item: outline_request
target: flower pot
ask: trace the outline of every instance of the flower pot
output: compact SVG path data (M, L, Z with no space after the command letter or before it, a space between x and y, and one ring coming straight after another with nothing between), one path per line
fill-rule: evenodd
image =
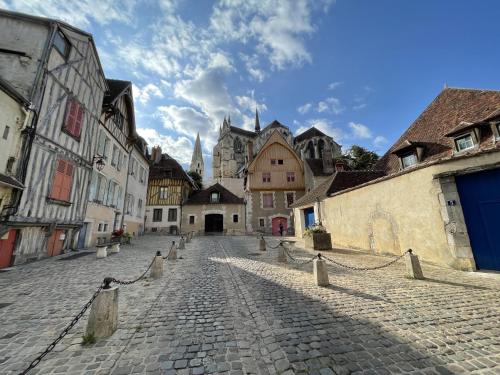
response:
M306 248L317 250L328 250L332 249L331 241L331 237L330 233L311 233L311 234L305 237L305 244Z

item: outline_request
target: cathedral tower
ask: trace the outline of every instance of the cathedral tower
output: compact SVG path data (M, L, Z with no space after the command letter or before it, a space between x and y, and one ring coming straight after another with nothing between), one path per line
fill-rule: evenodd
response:
M192 171L197 172L200 176L204 177L204 165L201 145L199 133L198 132L197 136L193 153L190 167L190 171Z

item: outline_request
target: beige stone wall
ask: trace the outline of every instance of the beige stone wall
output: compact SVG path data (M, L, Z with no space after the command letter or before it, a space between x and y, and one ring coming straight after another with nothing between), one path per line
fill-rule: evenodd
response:
M462 171L473 167L500 165L500 153L492 153L477 157L459 160L415 170L409 173L328 198L320 203L323 223L331 234L333 246L372 251L378 253L400 254L411 247L423 260L460 269L475 269L475 265L453 176L438 178L434 176L451 171ZM300 225L296 227L296 236L303 237L302 229ZM448 206L445 202L451 199L457 200L456 206ZM302 215L301 209L294 209L295 217Z
M137 161L138 165L143 167L145 171L144 179L141 183L140 176L133 175L129 175L127 183L125 198L130 193L134 198L134 210L128 214L125 208L124 223L126 232L137 235L142 235L144 231L144 227L147 192L149 169L149 164L134 146L130 155ZM141 167L137 167L138 171ZM139 201L141 201L141 208L139 202ZM130 162L129 167L131 168Z
M182 232L194 231L197 233L204 233L205 225L205 215L210 214L223 214L223 228L226 234L245 234L245 206L242 204L206 204L204 205L185 205L182 209ZM192 214L195 218L195 224L189 224L189 218ZM233 223L233 214L238 214L238 223Z
M107 206L92 202L88 202L87 211L85 222L88 223L85 243L85 247L91 247L97 245L97 238L103 238L110 239L113 231L113 227L115 219L115 209ZM99 228L99 224L101 224L101 228Z

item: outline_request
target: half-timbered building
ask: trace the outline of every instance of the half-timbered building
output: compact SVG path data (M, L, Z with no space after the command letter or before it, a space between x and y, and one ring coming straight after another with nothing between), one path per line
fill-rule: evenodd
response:
M75 245L79 231L84 221L95 153L95 143L91 140L96 139L103 98L107 86L92 35L63 22L6 11L0 11L0 33L2 37L2 48L0 52L0 77L8 83L31 102L31 108L35 114L22 133L22 146L16 176L26 188L11 198L7 210L3 210L4 220L1 227L17 230L14 254L14 264L57 254Z
M132 88L132 83L128 81L115 80L107 79L109 90L104 96L99 125L98 135L95 139L96 147L95 153L97 158L102 158L102 163L94 164L85 222L79 235L78 247L92 246L96 244L109 241L113 231L121 229L124 213L128 208L124 206L128 179L141 177L144 184L146 183L146 171L143 167L137 175L127 172L131 163L130 155L135 143L136 136Z
M162 154L161 147L154 147L152 150L152 163L150 168L146 207L146 216L145 223L147 232L160 232L174 234L181 232L181 226L182 208L191 193L196 187L193 181L187 174L179 163L168 155Z

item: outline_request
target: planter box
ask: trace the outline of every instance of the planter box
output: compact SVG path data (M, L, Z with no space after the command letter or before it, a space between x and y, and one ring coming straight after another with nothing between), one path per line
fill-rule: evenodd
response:
M305 239L305 244L306 248L317 250L332 250L331 237L330 233L312 233L311 236L306 236Z

